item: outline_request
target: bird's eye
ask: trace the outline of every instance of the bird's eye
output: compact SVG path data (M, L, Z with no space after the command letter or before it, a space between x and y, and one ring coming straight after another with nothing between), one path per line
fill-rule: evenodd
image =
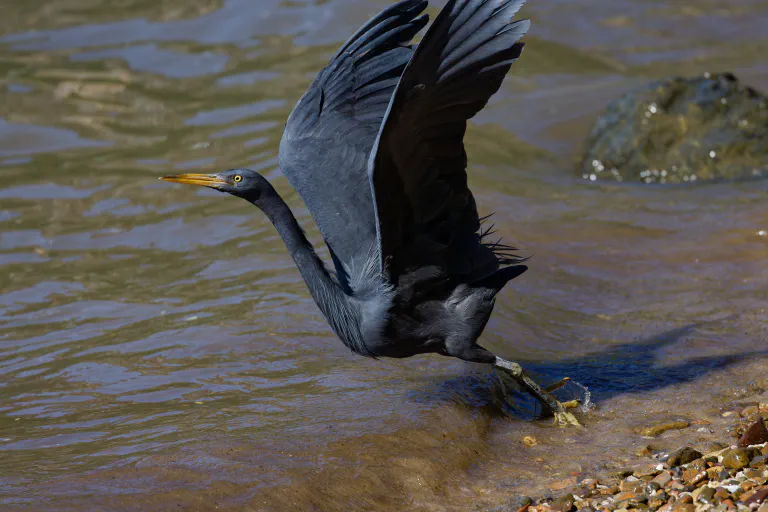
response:
M235 183L238 183L242 181L242 176L240 175L235 175L234 178L233 177Z

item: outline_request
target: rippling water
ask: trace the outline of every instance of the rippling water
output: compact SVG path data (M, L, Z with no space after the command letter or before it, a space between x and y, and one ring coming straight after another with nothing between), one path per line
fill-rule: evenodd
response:
M559 479L627 463L643 440L633 432L638 425L671 415L717 425L718 408L766 372L768 292L768 186L764 183L665 188L585 183L575 177L573 160L592 120L611 98L651 79L670 74L730 70L758 89L768 90L768 1L532 0L523 12L535 21L524 56L467 136L471 182L482 213L494 212L500 234L532 257L531 270L503 291L483 339L489 349L526 363L543 382L570 375L589 387L597 407L585 417L586 431L558 431L533 418L533 404L524 395L505 405L489 369L432 355L401 361L372 361L352 356L330 332L268 220L247 203L209 191L168 185L155 178L177 170L206 172L240 165L264 172L287 199L316 244L321 243L311 218L275 165L279 138L289 110L339 43L387 1L184 0L180 1L29 0L5 3L0 24L0 501L4 509L57 510L144 510L238 508L262 510L465 510L500 505L518 492L534 492ZM530 449L521 445L522 435L535 435L543 444Z

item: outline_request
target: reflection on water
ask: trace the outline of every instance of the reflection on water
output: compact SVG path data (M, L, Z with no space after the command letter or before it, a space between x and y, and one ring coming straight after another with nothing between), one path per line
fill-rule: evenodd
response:
M338 44L385 2L200 0L107 3L98 0L34 1L6 4L0 26L0 452L0 503L21 508L168 510L169 504L206 510L221 504L269 509L449 510L502 504L517 491L544 489L554 480L626 463L640 439L635 427L670 412L719 428L717 406L764 371L768 293L766 184L754 183L665 189L583 183L572 178L571 163L589 123L610 98L655 76L729 69L758 89L768 89L764 51L768 2L599 0L588 4L538 0L523 11L535 21L523 58L469 133L470 177L482 213L494 211L500 234L532 256L531 270L502 293L483 340L490 349L525 362L544 382L568 375L589 386L597 403L584 431L563 433L533 419L534 408L527 397L503 404L490 370L433 355L402 361L372 361L355 357L335 339L309 297L280 240L265 218L245 203L211 191L170 186L155 179L177 169L202 172L244 165L264 172L287 199L317 245L320 241L310 217L275 165L279 137L291 107ZM531 450L520 443L523 435L535 435L542 444Z

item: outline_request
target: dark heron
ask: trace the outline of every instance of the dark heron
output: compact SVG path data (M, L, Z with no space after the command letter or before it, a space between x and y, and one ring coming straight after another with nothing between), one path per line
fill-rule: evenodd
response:
M577 421L549 392L536 384L517 363L502 359L476 343L492 312L497 293L510 281L528 269L511 247L489 240L467 182L467 157L463 143L467 121L478 113L500 87L513 62L520 56L524 45L518 41L529 29L529 21L512 19L525 0L449 0L417 46L410 41L427 25L426 0L404 0L382 11L356 32L339 50L311 84L290 115L279 147L279 166L308 207L330 251L336 274L329 272L300 227L288 206L264 177L249 169L234 169L215 174L180 174L161 178L167 181L205 186L242 198L260 208L276 227L312 295L334 332L354 352L362 356L402 358L430 352L494 366L515 380L563 424Z

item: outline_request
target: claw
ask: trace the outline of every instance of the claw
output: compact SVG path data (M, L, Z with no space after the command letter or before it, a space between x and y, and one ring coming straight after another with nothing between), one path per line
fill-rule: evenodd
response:
M565 410L561 410L554 413L554 423L559 427L570 427L568 426L583 427L580 423L572 413Z
M559 381L548 386L544 388L547 393L551 393L565 386L568 382L572 381L570 377L565 377Z
M581 401L579 399L576 399L565 402L561 402L560 404L563 408L568 409L573 409L577 408L581 405Z

